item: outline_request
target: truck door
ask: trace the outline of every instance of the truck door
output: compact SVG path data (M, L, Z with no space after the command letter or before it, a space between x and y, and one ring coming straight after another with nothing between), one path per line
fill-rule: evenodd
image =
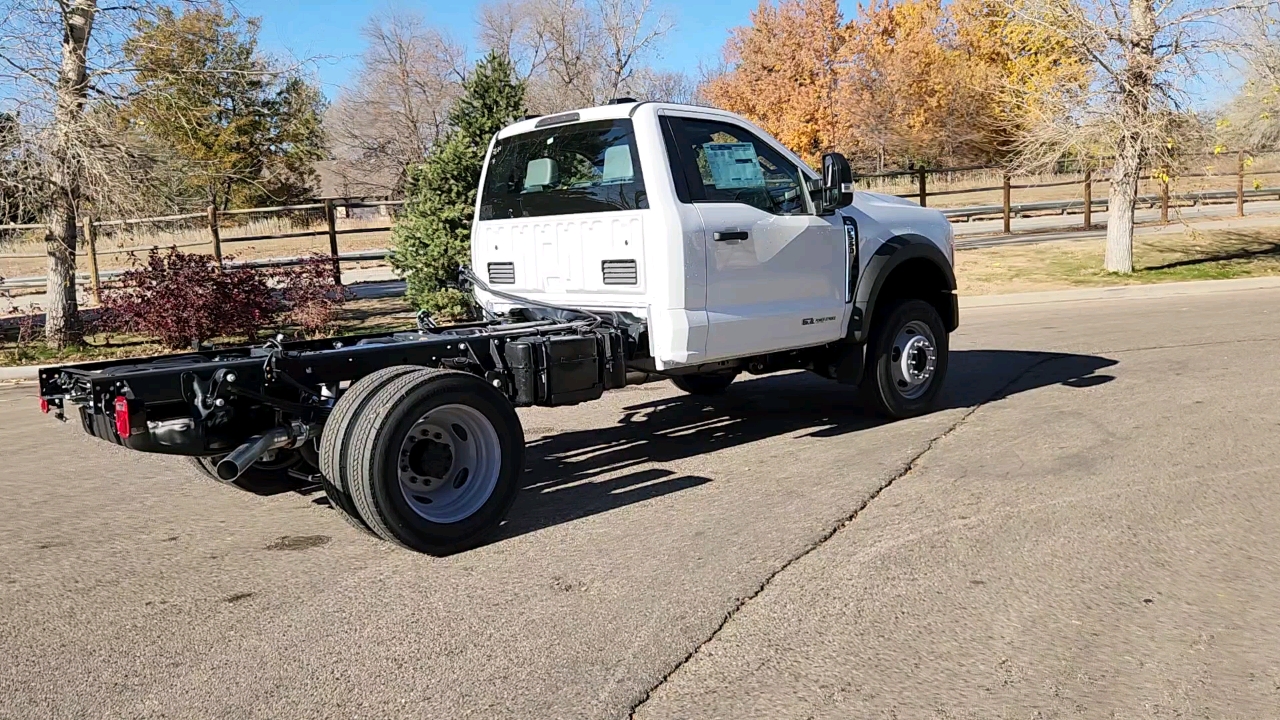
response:
M706 247L708 336L707 360L735 357L823 344L840 338L844 324L847 274L847 241L840 216L815 216L800 169L769 143L734 123L702 118L670 116L663 119L675 143L672 174L682 174L690 199L702 217Z

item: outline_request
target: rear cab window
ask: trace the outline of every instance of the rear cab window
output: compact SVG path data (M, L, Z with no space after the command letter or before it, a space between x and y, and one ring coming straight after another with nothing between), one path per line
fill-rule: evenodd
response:
M480 199L479 219L483 221L646 209L648 205L631 119L618 119L549 127L498 139L491 154Z

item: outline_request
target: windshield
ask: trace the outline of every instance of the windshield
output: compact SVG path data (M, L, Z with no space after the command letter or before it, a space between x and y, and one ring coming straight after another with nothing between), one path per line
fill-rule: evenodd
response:
M648 207L631 120L621 119L552 127L499 139L492 152L484 184L479 215L480 220L534 217L641 209Z

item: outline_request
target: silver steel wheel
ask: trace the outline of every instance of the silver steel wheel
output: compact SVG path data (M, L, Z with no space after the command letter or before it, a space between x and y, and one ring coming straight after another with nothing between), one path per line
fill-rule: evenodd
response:
M469 406L453 404L436 407L417 421L402 443L398 458L400 488L409 507L426 521L442 524L456 523L473 515L488 501L497 486L501 469L502 453L498 432L484 414Z
M936 341L932 332L927 323L914 320L904 325L894 339L890 359L891 371L894 384L899 394L905 399L916 399L927 391L934 377L937 361Z

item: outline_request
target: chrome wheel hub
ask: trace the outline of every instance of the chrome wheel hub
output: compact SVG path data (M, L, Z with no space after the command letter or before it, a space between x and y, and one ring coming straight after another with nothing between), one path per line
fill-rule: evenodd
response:
M892 379L900 395L906 399L916 399L930 388L937 362L937 351L933 333L926 323L918 321L910 321L898 332L893 343L891 358Z

